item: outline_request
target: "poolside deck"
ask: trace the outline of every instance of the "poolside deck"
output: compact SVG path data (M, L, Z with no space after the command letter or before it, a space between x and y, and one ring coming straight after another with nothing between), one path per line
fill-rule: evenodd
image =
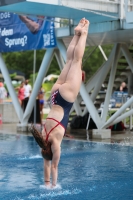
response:
M87 132L86 130L82 129L80 129L72 130L68 128L67 131L68 136L70 133L73 137L72 139L87 141L103 142L106 143L120 143L124 145L132 145L133 147L133 131L128 130L124 131L120 131L114 132L111 133L111 138L109 139L96 139L92 138L92 132L90 131ZM17 124L15 123L2 123L4 124L0 124L0 133L5 134L22 134L31 135L31 133L27 132L18 132L17 129ZM63 138L66 139L68 138Z

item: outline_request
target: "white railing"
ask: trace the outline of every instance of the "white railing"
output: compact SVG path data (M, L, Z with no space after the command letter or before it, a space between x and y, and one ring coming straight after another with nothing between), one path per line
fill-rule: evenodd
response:
M74 2L76 3L74 4L78 4L78 2L82 2L80 3L87 2L95 2L99 3L97 2L104 3L110 3L115 4L120 3L120 0L81 0L83 1L79 0L60 0L60 2L59 0L60 4L64 5L64 3L68 5L69 3ZM133 0L129 0L131 1Z
M126 22L130 24L131 23L132 25L133 21L133 0L125 0L125 11L126 15L125 13L126 18Z
M57 5L63 6L71 8L74 8L78 10L85 11L90 13L94 13L94 14L112 18L112 20L119 19L121 23L121 29L123 26L123 21L125 21L128 23L133 23L133 0L26 0L26 1L42 3ZM56 25L56 27L65 26L69 25L69 20L65 19L64 19L62 24L62 20L58 19Z
M133 10L133 0L81 0L60 0L60 5L69 7L90 12L97 14L101 13L101 15L104 15L108 17L115 18L119 18L121 21L125 19L127 20L128 12L131 14L129 15L133 14L129 12L132 12ZM130 23L132 23L133 19L130 19ZM118 14L117 17L112 14ZM128 18L133 18L129 16Z
M96 10L99 11L110 12L117 13L119 9L120 0L111 0L113 1L109 0L81 0L83 1L79 0L62 0L60 1L61 5L71 7L78 9L85 9L94 10L92 11Z
M133 11L133 0L125 0L125 5L127 12Z

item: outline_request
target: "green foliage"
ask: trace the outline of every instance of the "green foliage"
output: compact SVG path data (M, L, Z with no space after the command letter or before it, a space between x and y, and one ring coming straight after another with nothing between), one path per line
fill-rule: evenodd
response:
M42 86L45 92L45 99L48 100L51 94L51 90L53 86L53 83L47 82L49 83L43 83Z
M49 114L44 114L43 117L43 119L46 119L48 115Z
M7 85L5 83L4 86L6 90L7 92L8 90Z
M30 80L31 86L33 83L33 67L34 51L26 51L24 52L20 52L4 53L3 55L7 68L10 69L18 70L24 73L25 73L25 77ZM86 81L92 77L92 76L105 61L101 52L98 47L95 50L88 58L88 54L89 56L88 50L92 51L91 50L92 47L86 47L86 48L83 60L83 70L85 70L86 74ZM53 74L58 75L60 74L60 70L56 59L55 56L52 61L48 71L46 75ZM45 50L37 50L36 53L36 72L35 77L36 77L42 62L42 60L45 54ZM113 47L113 45L104 45L102 47L107 57L108 57ZM53 80L52 84L56 81L54 80ZM87 55L87 59L85 61L85 59ZM67 20L66 23L68 22Z
M14 73L12 74L10 74L10 78L13 80L16 76L18 74Z
M32 73L33 75L33 67L34 51L26 51L24 52L18 52L6 53L2 54L5 62L8 69L11 69L18 70L24 73L27 80L28 79L29 79L31 75ZM42 60L45 54L45 50L37 50L36 53L36 73L38 72L42 62ZM47 75L52 73L53 74L60 74L60 71L56 60L54 56L54 59L52 61L49 69Z
M69 22L70 23L68 19L61 19L60 22L60 27L62 27L69 26Z
M26 78L29 78L29 76L33 71L33 51L26 51L24 52L18 52L6 53L4 54L4 58L7 68L10 69L18 70L24 73L26 73L24 74L28 77Z
M92 47L87 47L84 54L83 63L83 70L85 70L86 74L86 81L92 77L92 76L105 61L105 60L99 48L97 47L95 50L87 60L87 61L85 60L84 62L84 57L85 59L87 55L85 54L89 54L88 51L89 53L89 48L90 48ZM104 51L106 56L108 57L113 47L112 45L105 45L107 46L102 46L102 47Z
M42 85L45 91L51 91L53 84L51 83L46 83L42 84Z
M58 74L60 74L60 70L56 59L55 56L52 61L48 71L46 75L46 76L50 74L60 75Z
M37 77L38 73L34 73L36 74L31 74L29 80L30 85L33 87L35 81Z

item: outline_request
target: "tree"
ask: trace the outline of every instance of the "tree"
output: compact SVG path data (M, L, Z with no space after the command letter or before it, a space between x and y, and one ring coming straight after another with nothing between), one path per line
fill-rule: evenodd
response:
M4 58L7 68L10 69L18 70L24 73L26 78L28 78L29 79L31 74L33 74L33 63L34 55L33 51L27 51L23 52L19 52L5 53L4 52L3 57ZM37 50L36 59L36 72L38 72L43 58L45 54L45 50ZM57 62L55 58L55 56L51 63L49 70L47 74L53 73L55 74L59 74L60 72Z
M7 68L10 69L18 70L24 73L25 73L25 77L29 79L31 77L29 76L33 74L33 58L34 54L33 51L27 51L23 52L19 52L5 53L3 55ZM83 69L85 70L86 74L86 78L87 80L95 73L105 60L104 59L102 54L99 49L100 48L96 48L95 50L88 59L84 62L84 57L83 60ZM59 75L60 74L60 70L57 62L55 56L52 61L49 69L46 75L53 74ZM45 54L45 50L44 49L42 50L37 50L36 53L36 73L38 73L40 67L42 62L42 60ZM102 47L105 52L105 53L107 56L108 57L112 49L112 46L114 45L104 45L106 46L102 46ZM86 47L85 55L86 54L88 53L88 49L92 47Z
M103 56L98 47L95 50L87 60L87 61L84 62L84 57L83 60L83 69L85 70L86 74L86 81L92 77L92 76L105 61L104 57ZM107 46L102 46L103 49L107 57L108 57L111 51L113 46L111 45L105 45ZM88 52L88 48L89 48L91 47L87 47L84 55L87 56L86 53Z

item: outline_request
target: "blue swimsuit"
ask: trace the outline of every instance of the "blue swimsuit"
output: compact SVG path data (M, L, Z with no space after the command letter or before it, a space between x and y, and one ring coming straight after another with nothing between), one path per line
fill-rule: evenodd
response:
M67 126L69 118L69 113L73 105L73 103L67 101L60 95L59 90L57 90L52 94L51 99L51 105L58 105L62 107L64 111L64 115L62 120L60 122L57 120L53 118L47 118L47 119L56 121L57 123L48 133L45 126L44 124L44 128L46 133L46 140L48 140L49 134L59 125L61 125L65 130L67 127Z
M60 95L59 90L58 90L54 92L51 97L51 105L58 105L62 107L64 111L64 115L63 118L60 123L61 124L63 125L66 130L69 118L69 113L73 105L73 103L67 101Z

